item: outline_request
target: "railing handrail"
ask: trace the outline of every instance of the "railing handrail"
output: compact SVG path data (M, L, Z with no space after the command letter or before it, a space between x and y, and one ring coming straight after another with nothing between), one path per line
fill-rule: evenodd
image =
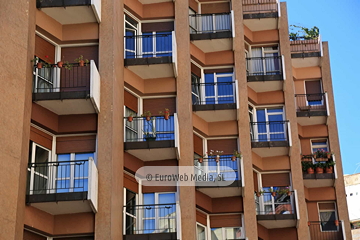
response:
M228 85L233 84L236 82L234 81L230 81L228 82L219 82L203 83L192 83L192 85Z
M176 203L169 203L167 204L149 204L139 205L123 206L123 208L135 207L139 207L154 206L163 206L174 205L175 207Z
M154 118L152 117L159 118L164 118L164 116L162 115L152 115L149 117ZM136 118L141 119L141 118L145 119L147 117L145 116L133 116L133 118ZM169 117L173 117L175 115L169 115ZM127 119L127 117L124 117L124 119Z
M310 224L314 223L318 223L329 222L333 222L338 221L339 223L343 221L339 220L333 220L331 221L308 221Z
M90 160L88 159L84 159L86 160L80 160L64 161L59 161L51 162L35 163L29 163L28 165L30 166L45 165L53 164L68 163L86 162ZM61 164L61 166L64 166L64 164Z
M325 95L325 93L313 93L309 94L295 94L295 97L300 96L305 96L318 95Z
M282 121L278 120L280 121L264 121L254 122L250 122L250 124L265 123L285 123L290 121L288 120L280 120Z
M172 35L172 32L168 32L170 33L155 33L138 35L130 36L124 36L124 38L134 38L138 37L138 38L142 37L146 37L161 36L168 36Z
M314 40L318 40L319 38L320 37L306 39L306 36L297 36L295 40L291 39L290 35L289 37L291 41L299 41Z
M215 13L201 14L196 14L198 13L193 14L189 14L190 17L199 16L206 16L221 15L229 15L232 13L230 12L225 12L221 13Z
M258 57L250 57L246 58L246 60L259 59L270 59L275 58L279 58L283 57L280 55L278 56L272 56Z

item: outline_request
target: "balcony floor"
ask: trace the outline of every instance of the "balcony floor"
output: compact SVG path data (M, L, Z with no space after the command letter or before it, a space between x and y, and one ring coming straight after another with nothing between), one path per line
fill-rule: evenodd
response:
M228 50L232 50L232 34L229 30L228 32L209 33L191 34L190 35L191 43L193 44L205 53L212 52L224 51Z
M251 143L252 149L255 153L261 157L268 157L279 156L288 155L289 153L289 143L286 141L271 141L267 142L253 142Z
M232 103L234 104L215 104L197 105L193 105L193 109L194 113L203 119L208 122L212 122L227 121L237 120L237 113L236 104Z
M270 215L257 215L257 219L258 223L268 229L283 228L295 227L297 222L295 214L272 214Z
M175 148L175 141L173 140L164 140L160 141L154 141L132 142L126 142L124 143L124 147L125 151L138 158L144 161L166 160L171 159L177 159L177 148Z

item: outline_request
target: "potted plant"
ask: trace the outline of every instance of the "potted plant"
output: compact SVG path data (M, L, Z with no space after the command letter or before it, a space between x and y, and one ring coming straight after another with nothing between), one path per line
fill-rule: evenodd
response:
M210 150L210 152L206 153L210 156L216 156L215 161L218 162L220 161L220 155L224 154L223 153L223 151L217 150L213 151L215 150Z
M169 119L170 113L169 109L165 108L164 113L163 111L159 111L159 114L164 116L164 119L167 120Z
M63 65L64 68L68 70L72 70L73 65L67 61L65 61Z
M277 192L273 190L275 189L271 188L270 189L271 194L274 198L276 196Z
M203 163L203 158L206 157L206 154L203 155L197 159L199 163Z
M286 189L280 189L276 192L280 195L285 195L290 196L291 194L291 190L290 192L289 187L284 188Z
M264 191L255 191L256 196L259 197L262 195L263 195Z
M144 132L144 137L146 141L155 141L156 139L156 133L150 132Z
M308 173L309 174L314 174L314 164L310 161L302 161L302 165L303 171Z
M324 149L319 149L313 153L313 157L317 160L315 161L327 161L328 157L328 152L323 150Z
M290 40L296 40L299 38L299 34L303 36L305 40L317 39L319 36L319 28L315 26L311 28L308 28L300 26L294 25L290 25L290 29L291 33L289 34L290 36ZM297 29L296 31L294 30ZM296 32L293 32L294 31Z
M43 62L43 66L48 68L52 67L52 63L48 55L43 56L45 57L44 63L45 62L44 64Z
M130 114L127 118L129 122L132 122L133 120L133 115L135 114L131 113Z
M313 157L313 155L302 155L301 159L307 161L311 161Z
M325 164L325 172L328 173L332 173L334 172L333 167L335 164L335 162L330 160L328 160Z
M236 161L236 158L241 158L241 153L236 150L234 150L233 155L231 158L232 161Z
M315 164L316 173L318 174L322 174L324 171L325 163L320 162Z
M144 112L141 116L146 118L147 121L150 121L151 119L151 115L152 115L150 111L144 111Z
M31 61L32 62L37 65L35 66L39 69L41 69L43 65L42 66L42 62L40 62L38 57L35 56Z
M59 61L57 63L57 67L62 68L64 63L63 61L64 55L63 58Z
M89 60L87 59L84 60L83 55L80 55L78 59L77 57L74 61L79 63L79 66L82 67L88 64L89 62Z
M334 222L335 226L339 226L339 220L335 220Z

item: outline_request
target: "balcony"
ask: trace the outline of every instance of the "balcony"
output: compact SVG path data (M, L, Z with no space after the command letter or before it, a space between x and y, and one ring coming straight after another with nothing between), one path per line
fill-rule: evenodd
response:
M344 229L343 225L343 221L309 221L308 224L311 238L309 239L314 240L341 240L345 239Z
M268 121L266 122L250 122L250 129L252 144L251 142L252 149L255 153L261 157L270 157L277 156L288 155L289 149L292 145L291 141L290 128L290 123L287 121Z
M335 162L335 157L333 154L330 159L315 159L310 156L312 155L304 155L302 158L303 173L304 185L305 187L310 188L332 187L334 187L335 182L337 178L337 171L336 164L328 169L327 170L325 166L322 172L315 171L316 169L312 169L314 170L314 172L309 171L306 169L310 166L306 163L315 164L315 168L317 163L325 163L325 164L329 161L336 163Z
M199 191L207 195L212 198L229 197L242 195L242 176L241 172L242 168L242 158L234 158L230 155L222 155L217 161L215 156L209 157L208 158L194 159L194 164L195 168L194 173L198 176L205 176L209 177L196 182L196 186ZM221 180L217 181L213 179L219 179L219 176L221 176Z
M101 23L101 0L36 0L36 7L40 9L45 13L63 25L70 24L77 24L95 22Z
M280 0L242 0L243 10L243 14L244 24L252 31L262 31L267 30L278 29L278 19L281 15L280 10Z
M124 142L124 147L125 151L144 161L166 160L171 159L179 159L179 128L177 114L175 114L167 120L162 116L151 117L148 121L145 117L134 117L131 123L126 117L124 120L125 131Z
M124 228L124 240L162 240L179 239L178 235L181 233L176 230L180 228L180 205L173 203L175 204L165 204L143 205L132 205L124 206L123 210Z
M39 209L53 215L86 212L97 212L98 184L98 171L93 159L90 158L85 160L64 161L52 162L30 163L28 167L28 189L26 197L26 202Z
M298 68L310 67L315 66L320 66L320 59L323 55L321 36L320 36L316 39L307 39L304 37L298 37L295 39L291 39L290 43L291 55L293 67Z
M237 113L238 105L237 101L238 89L238 84L236 80L232 82L223 82L201 83L192 83L192 95L193 109L194 113L208 122L226 121L237 120Z
M99 113L100 109L100 76L94 61L92 60L85 66L81 66L77 63L71 64L72 66L68 68L63 67L59 69L52 64L41 68L34 68L33 97L33 101L45 108L59 115L82 114Z
M248 86L256 92L267 92L272 91L283 90L283 86L285 78L284 65L284 61L283 56L272 56L270 57L258 57L246 58L247 68L247 78Z
M234 37L233 22L233 12L229 13L213 14L195 14L189 15L190 29L190 39L194 45L201 49L204 53L221 51L232 50L232 38Z
M132 35L132 32L127 32L125 38L125 59L124 63L127 68L139 76L143 79L163 78L170 77L177 77L177 49L175 33L173 30L173 32L163 33L145 33L142 35Z
M296 191L291 191L288 193L278 193L274 196L268 191L266 191L259 196L255 195L255 202L257 213L257 219L258 223L268 229L281 228L295 227L299 218L296 209L295 201L297 200Z
M328 106L328 98L327 93L321 93L317 94L295 94L297 110L296 111L298 123L302 126L325 124L326 124L329 111Z

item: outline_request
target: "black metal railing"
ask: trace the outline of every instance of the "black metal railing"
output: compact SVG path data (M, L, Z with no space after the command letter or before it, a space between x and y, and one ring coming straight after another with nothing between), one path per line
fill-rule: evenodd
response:
M240 174L240 164L239 159L235 157L233 159L232 155L221 155L217 160L217 156L210 156L206 158L198 158L194 159L194 163L195 169L194 173L198 175L203 175L212 176L214 179L221 175L221 179L225 181L236 181L241 179Z
M282 57L280 56L273 56L269 57L256 57L246 58L247 68L247 76L271 75L278 75L282 74Z
M297 110L298 112L307 111L325 111L326 109L326 102L325 93L320 93L316 94L295 94L297 106Z
M75 160L73 161L50 162L38 163L29 163L28 168L28 191L30 195L37 194L66 193L69 192L81 192L88 191L88 178L89 160Z
M79 6L90 6L91 4L91 0L37 0L36 3L37 8L56 7L62 7Z
M243 12L244 14L253 13L259 13L274 12L278 12L278 5L276 0L242 0L243 8Z
M137 35L125 36L125 59L138 58L144 58L159 57L172 56L173 49L172 44L172 35L171 31L166 33L155 33L157 34L149 33L145 33L142 35Z
M171 140L175 140L175 127L174 123L175 119L173 115L170 115L167 121L164 116L151 116L150 118L142 117L135 117L130 121L126 116L125 131L125 142L133 142L150 141Z
M260 196L255 194L255 201L256 205L257 215L268 215L291 214L295 214L295 207L294 201L295 203L294 191L290 191L286 192L287 191L283 189L278 192L275 191L275 195L273 196L271 192L267 191L268 192L261 192Z
M236 89L235 82L215 82L211 83L192 83L192 101L193 105L219 104L225 104L236 103Z
M341 221L311 221L309 222L308 222L311 239L312 240L343 240L343 237Z
M66 67L58 68L56 64L47 64L41 68L34 67L34 83L33 92L36 93L62 92L90 91L90 64L85 64L84 66L80 66L79 63L72 63Z
M175 203L171 204L165 204L143 205L132 205L124 206L125 221L126 221L125 225L124 234L128 235L137 234L167 233L172 233L176 232L177 220L176 204Z
M231 14L229 13L217 13L215 14L193 14L189 15L190 31L191 34L212 33L221 32L227 32L232 30L231 19Z
M291 52L320 52L320 43L319 38L312 39L307 37L301 36L295 36L297 37L290 36L290 46Z
M288 121L269 121L265 122L250 122L250 130L252 141L253 142L258 142L279 141L287 141L287 127Z

